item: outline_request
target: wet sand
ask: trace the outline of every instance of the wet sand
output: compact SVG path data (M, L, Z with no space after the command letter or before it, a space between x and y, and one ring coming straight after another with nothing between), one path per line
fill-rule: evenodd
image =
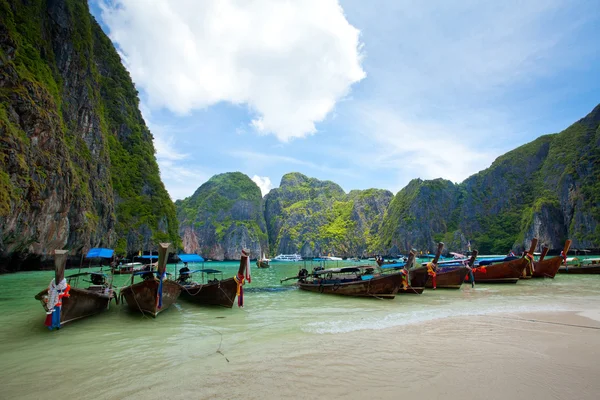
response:
M600 395L600 311L589 311L582 313L568 312L488 315L469 317L455 317L381 330L366 330L343 334L309 335L303 343L289 343L282 337L258 352L232 352L222 349L229 362L220 354L192 362L169 383L137 392L123 398L159 397L164 394L170 399L196 398L275 399L291 398L296 399L399 399L598 399ZM201 364L213 361L214 370L207 370Z

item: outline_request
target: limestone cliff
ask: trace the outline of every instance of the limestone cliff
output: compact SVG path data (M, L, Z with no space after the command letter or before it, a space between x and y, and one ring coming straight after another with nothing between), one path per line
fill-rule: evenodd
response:
M470 177L457 186L449 182L416 180L400 191L390 205L381 238L382 242L388 249L397 244L401 251L411 246L432 251L437 240L444 240L450 250L465 251L468 243L485 253L504 253L510 249L519 250L529 246L532 237L539 237L541 246L545 244L554 249L560 249L567 238L573 239L573 248L599 248L600 242L600 106L597 106L590 114L558 134L546 135L501 156L489 168Z
M179 231L183 241L184 251L188 253L197 253L214 260L225 260L239 259L242 248L249 249L252 257L260 257L263 252L268 252L267 236L265 222L263 214L263 201L259 187L247 176L239 172L233 172L214 176L208 181L198 188L192 196L176 202L177 214L179 222Z
M309 178L299 173L289 173L282 177L280 187L272 190L265 197L265 218L267 223L270 245L273 255L277 253L299 253L304 257L314 257L321 255L334 254L338 256L352 256L370 252L377 246L378 230L384 217L385 211L393 195L389 191L373 189L365 191L356 191L346 194L340 186L330 181L323 181L313 178Z
M93 246L115 247L121 253L145 250L159 239L179 243L174 207L160 179L151 135L139 112L137 92L114 47L90 14L86 2L77 0L50 0L44 1L0 0L0 269L14 270L37 266L55 249L69 249L74 258Z

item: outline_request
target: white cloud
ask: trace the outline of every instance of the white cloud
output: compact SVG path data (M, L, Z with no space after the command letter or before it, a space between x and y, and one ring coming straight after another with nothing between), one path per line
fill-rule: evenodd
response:
M165 107L177 113L183 114L224 101L236 104L246 104L256 115L251 124L259 133L276 135L282 142L316 132L315 123L323 120L334 108L336 102L348 94L351 85L361 80L366 76L361 66L359 31L349 24L337 0L313 0L274 2L269 0L242 1L222 0L157 0L150 5L144 0L116 0L110 3L101 4L103 21L109 27L111 39L118 44L125 64L137 85L147 92L150 107Z
M252 181L254 181L260 189L263 196L265 196L273 187L273 186L269 177L263 177L256 175L252 176Z

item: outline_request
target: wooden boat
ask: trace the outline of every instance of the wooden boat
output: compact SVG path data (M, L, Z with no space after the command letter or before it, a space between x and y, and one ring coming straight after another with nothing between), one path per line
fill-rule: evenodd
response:
M563 249L561 256L548 259L544 259L549 250L547 246L544 247L540 256L539 260L533 263L532 277L537 278L543 278L545 277L553 279L558 271L561 265L565 260L569 249L571 244L571 240L567 240Z
M159 246L159 255L157 271L142 271L133 273L131 279L131 284L120 289L120 294L125 300L128 306L131 310L138 311L149 314L155 317L161 312L167 309L176 301L179 296L182 288L175 282L166 278L166 264L170 243L161 243ZM142 276L143 282L134 283L135 276Z
M435 272L436 272L437 288L448 289L460 289L461 286L472 267L478 254L477 250L474 250L469 260L465 261L457 261L455 266L453 263L448 263L443 266L437 264ZM430 279L426 284L426 288L433 288L433 283Z
M256 261L256 264L258 268L269 268L271 260L265 257L264 253L263 252L262 258Z
M472 269L474 282L479 283L516 283L523 274L524 270L531 262L533 251L537 245L538 239L533 237L530 249L523 257L519 258L507 257L501 260L490 260L480 261L478 265ZM471 283L470 279L467 279L466 282Z
M132 274L136 272L144 271L147 266L146 266L140 262L130 262L132 263L127 263L114 266L111 266L111 273L114 275L127 275ZM154 265L150 263L152 269L154 269Z
M65 324L83 318L94 315L108 309L111 299L116 298L111 283L107 281L108 276L102 273L95 273L85 272L72 275L65 278L64 273L67 255L67 250L55 250L54 258L55 266L55 277L47 288L36 295L35 299L40 301L46 311L46 325L51 330L55 328L59 329ZM79 279L89 277L90 285L86 288L77 287Z
M567 259L567 265L559 267L558 273L579 274L600 274L600 258L592 259L588 259L580 260L576 258L571 259Z
M414 268L410 267L414 263L415 255L412 251L409 254L409 261L407 261L406 267L408 270L409 282L407 287L400 290L398 294L422 294L428 282L434 278L437 279L434 267L433 266L437 264L441 255L444 243L439 243L436 253L431 263L432 265L428 268L427 264Z
M234 277L222 279L222 271L211 269L203 269L191 271L185 267L179 270L180 274L177 281L183 291L181 295L184 299L198 304L220 306L228 308L232 308L238 292L238 286L242 301L238 300L238 305L243 307L243 290L242 286L245 281L251 282L251 277L249 269L249 253L242 249L238 274ZM191 280L193 273L201 273L202 277L201 282L194 282ZM216 277L220 274L220 280Z
M318 270L309 275L301 273L297 278L299 279L297 284L302 290L320 293L359 297L371 297L393 299L402 285L403 277L403 273L382 274L377 271L377 267L369 266L356 266Z

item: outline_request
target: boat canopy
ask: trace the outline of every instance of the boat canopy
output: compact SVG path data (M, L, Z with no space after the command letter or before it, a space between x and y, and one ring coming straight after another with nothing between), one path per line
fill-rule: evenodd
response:
M399 263L385 264L380 267L383 269L391 269L391 268L395 269L404 268L406 265L406 263L403 262Z
M100 248L93 248L88 251L86 258L112 258L114 253L114 249Z
M478 262L478 265L483 266L488 265L499 262L505 262L515 260L521 257L512 256L508 256L508 257L499 258L495 258L482 260Z
M143 256L139 256L136 258L147 259L158 259L158 255L141 255Z
M184 262L203 262L205 261L204 258L199 255L195 254L179 254L178 256L181 261Z

